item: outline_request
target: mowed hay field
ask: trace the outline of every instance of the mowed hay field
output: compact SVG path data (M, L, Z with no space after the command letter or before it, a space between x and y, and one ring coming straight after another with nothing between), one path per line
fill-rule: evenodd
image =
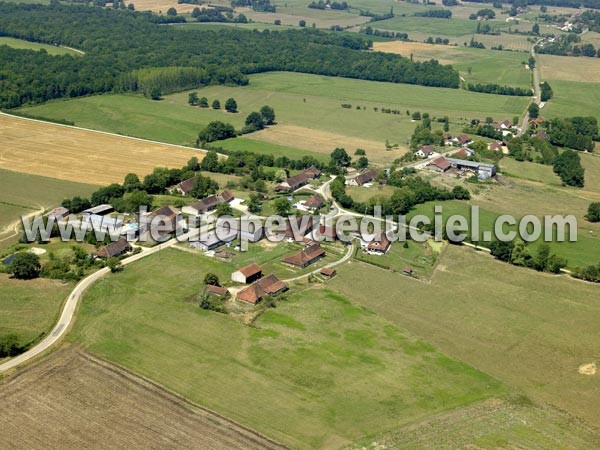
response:
M154 385L119 368L71 347L57 352L0 383L0 419L3 425L0 435L0 448L57 448L70 449L93 448L166 448L172 449L189 448L232 449L283 449L284 447L260 435L229 420L186 401Z
M131 3L133 3L136 11L153 11L151 12L166 14L168 10L172 7L176 9L179 14L184 13L191 13L195 7L198 7L198 5L180 3L176 0L132 0Z
M0 140L3 144L0 150L0 168L37 175L89 184L105 185L115 182L122 182L125 175L132 172L142 176L148 174L156 167L181 167L193 156L202 157L202 153L169 145L147 142L19 118L14 116L0 115Z
M556 80L595 83L600 83L600 62L599 58L561 56L540 54L537 58L542 80Z
M449 246L439 262L430 284L419 283L406 277L357 262L338 268L338 277L331 282L331 286L357 303L428 341L446 353L491 375L522 392L535 402L551 404L585 420L596 428L600 425L600 412L597 401L600 395L599 375L584 375L579 373L580 366L599 362L600 330L597 325L600 320L599 287L562 276L548 275L502 263L485 254L463 247ZM383 285L395 287L377 296Z
M207 272L213 272L223 280L229 278L232 268L209 258L175 249L169 249L128 266L123 272L103 278L85 294L73 332L68 339L78 342L88 350L150 378L180 394L294 448L338 448L376 433L388 431L435 413L475 403L505 393L503 387L490 377L439 353L429 345L367 310L354 306L348 299L322 287L293 285L286 297L249 327L230 317L200 309L195 299L201 288L201 281Z
M375 42L372 48L376 51L399 54L409 58L412 54L414 60L421 61L436 59L442 64L450 64L459 71L461 76L469 83L496 83L504 85L518 86L526 88L531 86L531 73L522 63L527 61L528 54L516 52L508 52L460 47L460 46L426 44L421 42L411 42L391 41L389 42Z
M20 49L35 50L39 50L44 49L48 54L53 55L60 55L65 54L76 55L80 55L83 53L68 48L33 42L28 41L9 37L2 36L0 39L0 45L6 45L13 48Z

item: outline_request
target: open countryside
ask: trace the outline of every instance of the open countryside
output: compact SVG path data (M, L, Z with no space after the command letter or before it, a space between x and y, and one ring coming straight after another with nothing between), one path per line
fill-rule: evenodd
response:
M11 0L0 3L0 388L0 447L22 448L401 449L591 449L600 447L600 331L600 78L600 9L594 0L502 0L497 2L381 0L334 1L304 0L140 0L84 3L67 1ZM546 215L567 218L566 242L561 242L561 226L535 227ZM463 237L438 226L463 218L469 230ZM396 239L397 216L406 216L408 237ZM77 229L80 239L60 237L59 229ZM30 232L20 216L36 220L41 229ZM516 220L495 231L500 216ZM519 231L507 239L499 231Z

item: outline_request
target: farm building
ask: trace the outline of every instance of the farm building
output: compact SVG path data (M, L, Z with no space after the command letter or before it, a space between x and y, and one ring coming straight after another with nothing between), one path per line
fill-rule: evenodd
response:
M236 297L238 300L252 304L258 303L263 297L272 295L286 291L288 287L287 283L279 280L273 273L260 279L249 286L239 291Z
M300 251L285 258L283 260L284 263L291 265L295 267L303 268L315 262L326 255L325 250L317 243L313 243Z
M123 254L132 250L132 248L128 241L124 238L121 238L116 241L110 243L98 250L94 255L99 258L108 259L119 256Z
M311 178L311 177L304 172L301 172L291 177L287 178L275 188L276 191L281 192L290 192L295 190L307 184Z
M227 297L231 294L230 293L228 289L220 286L209 285L205 285L205 289L208 294L220 297Z
M234 198L233 194L228 190L224 190L221 194L217 195L212 195L207 197L192 205L182 207L182 211L186 214L197 216L209 212L215 209L219 204L227 202L231 202Z
M216 226L216 231L218 235L222 237L231 235L247 242L257 242L264 238L265 234L264 226L260 222L260 220L255 220L251 217L242 217L239 222L238 220L232 222L223 220L219 220Z
M257 264L252 264L247 266L243 267L232 273L231 277L232 281L240 283L247 284L254 282L262 277L262 268Z
M197 240L190 243L190 246L196 248L206 251L213 250L221 246L231 242L235 240L235 236L229 236L225 238L220 238L216 235L215 231L212 231L204 235Z
M69 213L69 209L62 207L57 207L48 213L47 217L50 219L54 218L55 221L61 220L65 218Z
M172 206L166 205L141 217L140 222L140 240L147 242L152 242L165 237L174 233L181 229L183 226L181 212ZM151 227L155 228L152 231Z
M386 253L389 249L391 245L391 242L388 237L385 233L381 233L373 238L367 245L366 249L369 254L375 254L382 255Z
M123 221L121 219L117 218L103 216L103 215L92 214L83 218L82 222L81 227L89 230L90 228L97 231L109 232L116 231L120 230L123 225Z
M460 134L455 138L455 142L462 146L464 146L474 141L468 136L464 134Z
M313 194L309 199L304 202L304 207L311 210L319 210L324 205L324 201L322 197L317 194Z
M86 218L93 215L103 216L112 213L114 210L113 206L108 204L102 204L85 210L81 213L83 218Z
M337 273L335 269L329 268L322 268L319 273L324 276L328 278L332 278L336 276Z
M366 172L348 180L347 184L353 186L362 186L375 180L379 172L375 170L370 170Z
M302 216L293 216L285 219L284 228L281 232L279 228L271 232L272 235L283 236L288 239L301 242L305 236L313 230L314 224L312 216L306 215Z
M496 167L492 164L457 159L451 158L447 158L447 162L451 164L451 166L456 168L460 170L464 170L471 171L475 173L479 176L483 178L491 177L496 174Z
M427 146L422 146L416 153L415 151L415 155L421 158L427 158L434 154L435 154L434 147L431 145L425 145Z
M303 171L303 173L304 173L312 179L315 179L320 177L321 175L321 170L320 170L314 166L311 166Z
M195 182L195 177L192 177L181 182L176 185L171 187L168 189L169 193L173 193L176 192L182 195L187 195L193 190Z
M490 150L501 152L502 150L503 145L502 142L490 142L487 147L489 151Z
M427 166L435 170L440 172L444 172L448 171L451 167L451 165L445 157L440 157L428 163Z

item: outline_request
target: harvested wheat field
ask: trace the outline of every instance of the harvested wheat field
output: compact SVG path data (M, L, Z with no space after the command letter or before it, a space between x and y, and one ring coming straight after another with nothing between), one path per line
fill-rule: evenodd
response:
M187 402L138 377L72 347L60 349L49 357L9 378L0 387L0 421L3 425L0 435L0 448L19 448L38 449L57 448L70 449L93 448L138 448L259 449L280 449L284 447L255 432L207 410Z
M383 42L373 42L373 50L388 53L398 54L405 57L410 57L411 53L418 60L428 60L432 58L438 59L441 64L452 64L456 60L451 57L459 51L455 46L436 44L434 45L421 42L385 41Z
M166 14L167 10L172 7L176 9L178 13L190 13L199 5L189 4L183 4L185 3L178 4L177 0L134 0L130 3L133 3L136 10L139 11L153 11L151 12Z
M345 148L350 155L354 154L355 150L360 148L365 150L370 161L376 163L391 162L408 151L408 149L401 148L401 149L386 150L385 143L364 139L345 136L340 134L323 131L300 126L280 124L279 125L262 130L258 132L246 135L247 138L300 149L307 150L319 153L330 154L335 148L340 147Z
M142 176L151 172L156 167L178 168L184 166L193 155L202 159L202 153L192 149L112 135L0 114L0 168L25 173L90 184L103 185L122 181L126 174L132 172Z
M544 54L537 56L539 69L540 68L542 79L551 80L557 80L596 83L600 83L600 60L593 58L579 57L577 58L565 56L549 55Z

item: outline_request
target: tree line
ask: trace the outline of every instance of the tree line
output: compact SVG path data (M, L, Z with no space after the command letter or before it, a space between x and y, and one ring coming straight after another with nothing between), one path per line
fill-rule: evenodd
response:
M63 55L51 56L42 51L19 50L0 46L0 58L3 62L2 82L0 86L0 107L7 108L64 97L74 97L135 87L135 83L125 82L136 77L135 72L141 69L175 67L183 75L182 80L187 85L187 68L205 71L199 77L208 84L247 84L247 74L271 71L288 71L380 81L458 88L459 76L457 71L436 61L414 62L401 56L377 52L365 52L372 44L360 36L342 35L315 30L253 31L239 29L195 30L166 27L153 23L155 15L145 12L105 9L76 4L66 5L54 4L48 5L0 3L0 28L2 35L55 45L63 45L84 50L85 56Z
M494 83L484 84L479 83L477 84L467 83L467 90L477 92L500 95L521 96L532 96L532 91L528 88L526 89L518 87L506 86L499 85Z

